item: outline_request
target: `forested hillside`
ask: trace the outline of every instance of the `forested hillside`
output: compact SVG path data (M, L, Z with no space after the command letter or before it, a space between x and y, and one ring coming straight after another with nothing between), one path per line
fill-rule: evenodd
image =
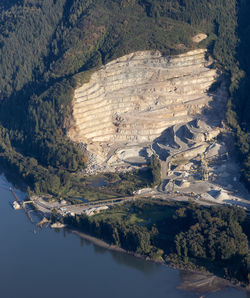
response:
M221 69L225 71L232 94L228 110L228 120L237 133L245 181L249 181L250 158L249 153L249 117L247 111L249 104L247 89L249 70L249 58L243 60L244 54L249 47L249 24L248 17L249 5L247 1L225 0L121 0L26 0L6 1L0 3L0 100L0 155L2 164L20 174L36 192L45 192L56 193L67 184L72 173L84 167L84 160L78 148L67 139L66 132L70 120L72 95L74 89L80 81L88 80L90 71L115 58L137 50L158 49L167 55L185 51L197 47L190 38L201 31L209 37L198 46L208 47Z
M239 42L237 50L237 58L240 64L240 68L244 72L240 75L240 79L237 81L236 79L237 84L232 83L233 90L231 90L233 99L232 100L232 106L229 105L228 114L232 109L234 115L233 120L229 118L228 120L231 125L236 129L237 133L237 144L240 150L240 159L242 163L242 176L247 186L250 191L250 117L249 113L250 109L250 96L248 91L250 82L250 59L249 55L250 49L250 22L249 18L250 10L250 5L249 1L241 1L241 4L239 8L239 22L237 30L239 38Z

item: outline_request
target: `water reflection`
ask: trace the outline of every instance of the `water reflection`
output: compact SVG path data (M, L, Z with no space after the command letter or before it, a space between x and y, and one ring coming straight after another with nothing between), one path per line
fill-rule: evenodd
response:
M111 254L113 259L117 264L129 267L137 270L147 275L151 275L159 269L159 265L156 264L152 262L146 262L146 261L127 254L114 251L112 251Z
M90 184L89 185L94 188L97 188L102 187L107 185L107 183L105 179L105 177L96 177L95 179L91 180Z
M106 249L102 247L97 245L93 245L94 251L95 253L103 255L101 254L103 254L107 253L107 249Z
M26 186L22 180L20 179L14 174L6 169L4 169L0 164L0 176L1 184L0 186L2 189L9 190L10 184L11 183L13 187L17 188L22 191L25 192L26 190Z
M155 271L159 270L159 265L152 262L147 262L144 260L133 256L126 253L110 250L106 248L99 245L94 244L90 241L86 239L80 237L80 246L84 248L85 245L94 247L93 248L95 253L99 255L103 255L109 253L112 257L112 258L117 264L131 268L135 269L147 275L153 274ZM63 229L65 235L70 235L73 233L68 229Z

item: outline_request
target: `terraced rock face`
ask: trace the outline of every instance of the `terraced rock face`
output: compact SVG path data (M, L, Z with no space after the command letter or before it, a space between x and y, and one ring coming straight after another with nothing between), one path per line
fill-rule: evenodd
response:
M93 152L103 161L112 159L114 152L124 149L120 154L133 156L133 150L138 151L146 144L150 144L165 130L169 127L178 124L186 123L194 119L196 114L200 114L213 98L206 92L215 81L218 75L216 70L211 67L211 62L205 59L206 51L201 48L181 55L170 57L163 57L160 52L143 51L130 54L110 62L92 75L89 82L76 89L73 104L73 124L69 132L70 138L74 141L87 144L88 151Z

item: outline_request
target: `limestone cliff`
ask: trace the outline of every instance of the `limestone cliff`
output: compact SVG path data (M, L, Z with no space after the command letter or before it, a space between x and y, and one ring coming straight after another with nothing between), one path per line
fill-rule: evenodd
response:
M112 160L113 155L118 152L121 160L137 155L140 150L161 135L164 130L173 125L186 123L194 119L206 107L213 98L207 91L216 80L218 76L216 69L212 69L212 59L206 59L206 50L198 49L177 56L165 57L159 52L145 51L137 52L124 56L109 63L93 74L89 82L76 89L73 101L73 124L68 133L71 139L76 142L85 143L88 150L98 155L103 162Z

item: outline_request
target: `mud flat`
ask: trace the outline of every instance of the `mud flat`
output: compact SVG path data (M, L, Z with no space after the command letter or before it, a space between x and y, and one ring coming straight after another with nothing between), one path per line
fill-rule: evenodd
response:
M190 291L200 293L213 292L221 290L232 285L230 282L224 279L220 278L208 273L199 272L181 271L181 278L182 282L181 284L178 288L186 291Z

